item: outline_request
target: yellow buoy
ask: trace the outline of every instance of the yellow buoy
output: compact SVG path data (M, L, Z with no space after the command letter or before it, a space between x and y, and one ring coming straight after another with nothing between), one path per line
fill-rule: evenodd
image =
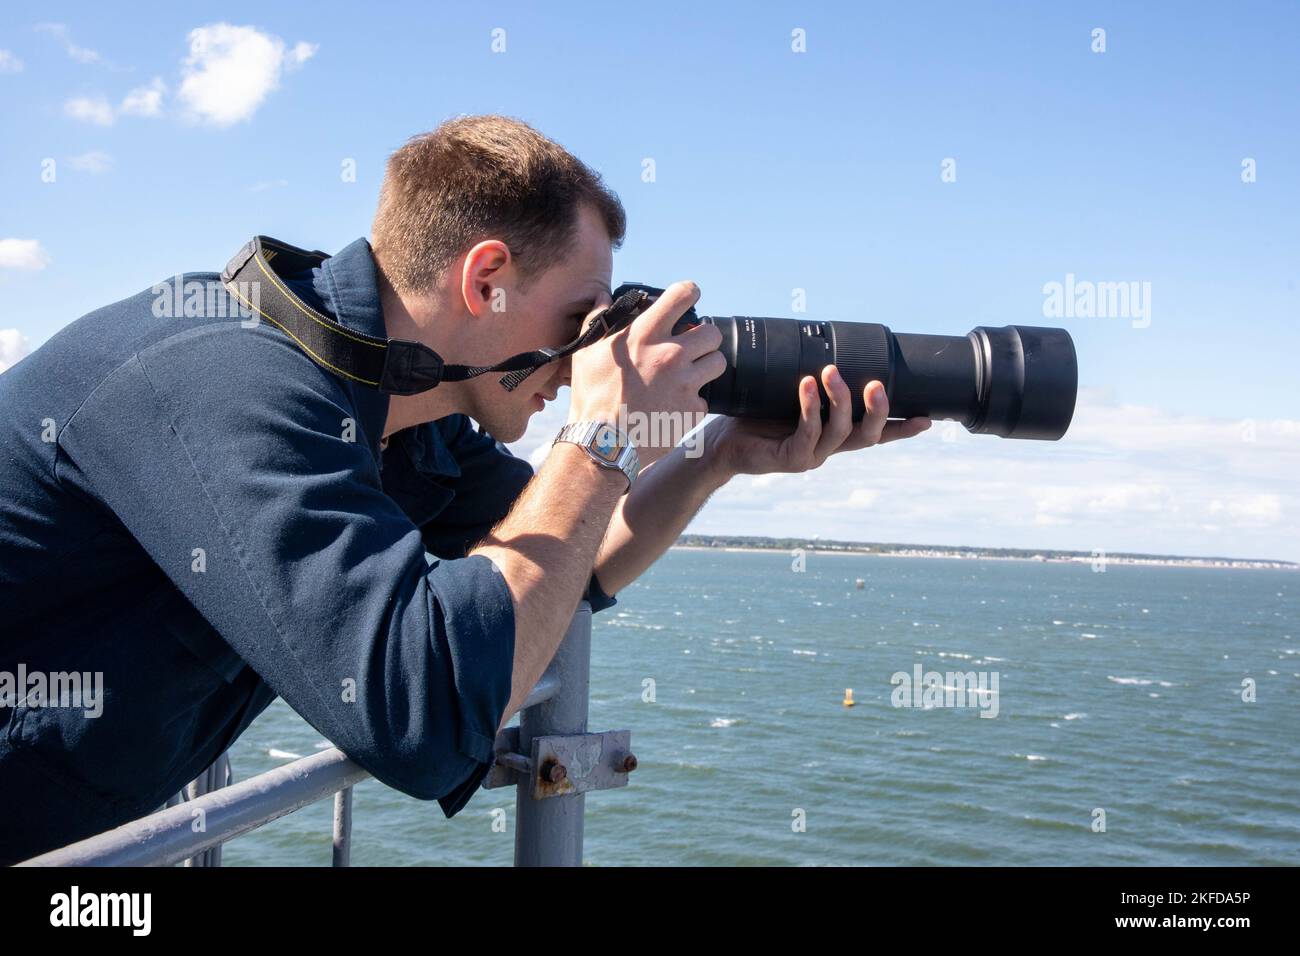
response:
M855 701L853 699L853 692L852 688L846 688L843 703L842 701L844 707L851 707L855 705Z

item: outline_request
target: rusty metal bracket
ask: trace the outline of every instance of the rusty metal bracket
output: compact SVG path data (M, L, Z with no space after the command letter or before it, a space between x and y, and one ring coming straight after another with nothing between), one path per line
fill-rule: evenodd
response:
M630 729L583 734L534 737L529 757L519 753L519 727L509 727L497 736L493 765L482 784L484 790L515 785L525 785L534 799L545 798L627 786L629 773L636 769L637 761L630 748Z

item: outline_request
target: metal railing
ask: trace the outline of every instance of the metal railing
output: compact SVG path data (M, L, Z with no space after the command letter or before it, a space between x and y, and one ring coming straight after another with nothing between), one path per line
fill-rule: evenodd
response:
M582 602L550 666L523 704L519 726L506 728L497 736L494 763L482 785L487 789L516 786L515 866L582 864L585 792L624 786L637 761L630 751L630 730L587 734L591 632L591 605ZM119 827L22 862L19 866L220 866L222 844L323 799L334 796L332 866L350 865L353 787L371 776L335 747L243 781L232 783L229 761L225 754L162 810Z

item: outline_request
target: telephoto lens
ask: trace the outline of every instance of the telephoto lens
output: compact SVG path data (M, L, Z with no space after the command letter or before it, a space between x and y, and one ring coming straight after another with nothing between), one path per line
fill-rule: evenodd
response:
M882 324L759 317L700 317L691 308L674 326L674 335L700 322L716 325L722 333L727 369L700 391L711 412L736 417L796 421L800 415L797 384L807 374L817 379L824 420L830 407L819 372L828 364L835 364L852 394L854 422L865 414L863 391L868 382L879 379L888 394L890 418L926 417L957 420L973 433L1021 439L1060 440L1072 420L1077 394L1077 359L1072 339L1065 329L1028 326L977 327L965 336L894 333ZM615 291L614 298L634 289L648 293L647 306L664 290L640 284L625 284Z

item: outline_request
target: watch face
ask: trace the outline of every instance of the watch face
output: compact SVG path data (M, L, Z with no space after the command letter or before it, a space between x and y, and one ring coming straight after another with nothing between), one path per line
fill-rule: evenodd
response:
M612 464L617 463L621 450L618 443L618 435L616 430L606 424L598 430L591 443L592 450L604 460Z

